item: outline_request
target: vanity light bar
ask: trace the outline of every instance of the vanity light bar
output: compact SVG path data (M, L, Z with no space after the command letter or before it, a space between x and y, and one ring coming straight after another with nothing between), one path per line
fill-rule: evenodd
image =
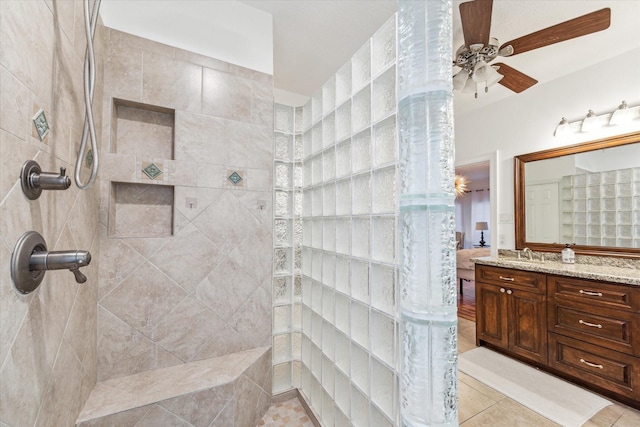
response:
M559 138L578 133L584 133L594 131L611 126L625 125L632 121L640 119L640 105L629 107L625 100L612 112L599 115L590 110L584 119L569 122L564 116L554 131L554 136Z

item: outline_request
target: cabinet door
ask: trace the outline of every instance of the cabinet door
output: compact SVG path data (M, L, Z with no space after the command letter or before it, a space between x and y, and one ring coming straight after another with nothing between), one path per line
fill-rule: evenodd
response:
M547 334L546 327L546 309L545 296L529 292L517 290L507 290L507 299L508 303L509 349L515 353L533 361L546 364L547 360L546 341Z
M508 344L508 334L506 312L507 314L507 302L505 288L480 282L476 282L476 328L477 340L482 340L492 344L507 348Z

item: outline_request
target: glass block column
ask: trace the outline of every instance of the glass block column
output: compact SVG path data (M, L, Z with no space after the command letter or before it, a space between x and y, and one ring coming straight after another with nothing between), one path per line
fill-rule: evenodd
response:
M302 292L302 391L325 426L387 427L397 426L397 330L395 293L397 272L396 249L396 187L397 161L396 104L396 22L395 15L373 35L336 74L328 80L303 109L303 164L304 174Z
M300 387L301 316L302 224L302 136L301 132L302 120L302 109L275 103L274 112L275 123L274 142L274 270L272 304L273 302L273 387L273 394L277 394L295 387Z
M452 3L446 0L422 1L398 0L398 127L400 147L399 185L400 199L399 223L401 244L399 293L400 341L400 417L402 426L458 426L457 395L457 330L455 268L453 101L451 77Z

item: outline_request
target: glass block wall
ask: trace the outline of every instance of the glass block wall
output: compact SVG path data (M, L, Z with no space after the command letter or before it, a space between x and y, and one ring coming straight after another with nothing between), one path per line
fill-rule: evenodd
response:
M448 0L430 1L398 0L398 68L399 206L398 224L400 240L399 299L398 304L400 339L400 416L402 425L415 427L458 426L457 393L457 314L455 272L455 257L453 101L451 74L452 3Z
M395 303L396 275L395 261L396 209L396 98L395 39L396 25L394 16L310 99L303 109L302 120L303 169L302 244L302 293L301 388L325 426L396 426L397 375Z
M302 167L302 109L276 104L274 108L274 201L274 270L272 302L273 306L273 360L273 395L301 386L300 376L301 368L301 346L302 248L302 188L303 184Z
M636 248L640 248L640 172L640 168L628 168L619 170L571 175L562 177L562 242L588 245Z

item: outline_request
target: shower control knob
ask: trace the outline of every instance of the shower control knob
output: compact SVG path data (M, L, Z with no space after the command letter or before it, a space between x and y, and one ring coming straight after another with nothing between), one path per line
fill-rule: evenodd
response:
M43 172L36 161L30 160L23 165L20 176L22 189L27 198L34 200L38 198L43 190L67 190L71 185L71 181L70 177L66 176L66 168L61 167L59 174L48 172Z

